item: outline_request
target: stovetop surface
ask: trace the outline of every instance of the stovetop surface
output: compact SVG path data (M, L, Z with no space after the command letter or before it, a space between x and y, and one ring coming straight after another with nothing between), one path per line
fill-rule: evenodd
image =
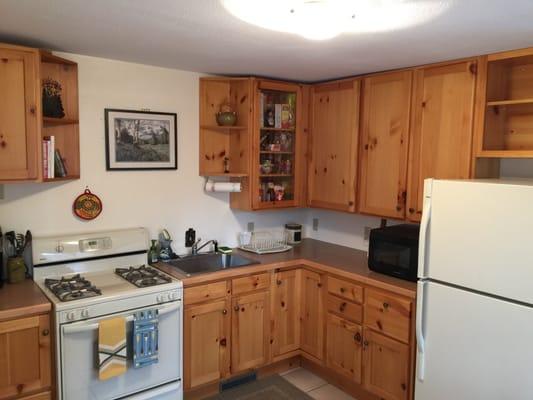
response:
M40 279L35 280L47 296L53 303L56 310L65 309L76 307L84 307L89 305L113 300L139 296L146 294L163 292L182 288L182 282L175 279L157 270L158 273L168 279L168 282L158 284L153 286L139 287L116 274L114 267L106 270L98 270L93 272L87 271L73 271L70 273L63 267L57 270L61 274L53 275L49 275ZM101 293L93 296L80 297L67 301L62 301L46 284L47 279L59 280L63 278L66 280L72 280L78 274L87 281Z

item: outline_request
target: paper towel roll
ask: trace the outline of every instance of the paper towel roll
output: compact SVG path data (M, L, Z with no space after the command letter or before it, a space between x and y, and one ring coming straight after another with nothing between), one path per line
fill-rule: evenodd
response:
M207 181L205 186L205 190L208 192L241 192L241 183L239 182L221 182Z

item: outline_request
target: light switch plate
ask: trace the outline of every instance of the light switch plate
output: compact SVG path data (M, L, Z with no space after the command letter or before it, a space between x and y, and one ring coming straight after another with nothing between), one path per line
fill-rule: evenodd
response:
M318 231L319 225L319 219L317 218L313 218L313 231Z
M255 223L253 222L248 222L247 225L247 231L249 232L253 232L255 228Z

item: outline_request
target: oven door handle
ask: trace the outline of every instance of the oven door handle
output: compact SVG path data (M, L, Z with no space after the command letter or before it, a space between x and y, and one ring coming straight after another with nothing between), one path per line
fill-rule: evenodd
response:
M95 330L99 328L99 323L90 323L92 324L68 325L63 327L63 333L68 334L74 333L78 333ZM170 313L174 311L179 310L180 306L180 302L176 302L175 304L158 309L158 315L164 315ZM130 322L134 320L134 315L128 315L125 319L126 322Z

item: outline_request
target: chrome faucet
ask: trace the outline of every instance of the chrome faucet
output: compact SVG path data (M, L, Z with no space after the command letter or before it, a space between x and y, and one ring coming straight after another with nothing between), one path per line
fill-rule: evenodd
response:
M192 246L191 253L193 255L197 255L199 251L208 245L212 243L213 245L213 249L215 253L218 252L218 244L217 240L210 240L206 242L200 246L199 245L202 239L200 238L196 240Z

